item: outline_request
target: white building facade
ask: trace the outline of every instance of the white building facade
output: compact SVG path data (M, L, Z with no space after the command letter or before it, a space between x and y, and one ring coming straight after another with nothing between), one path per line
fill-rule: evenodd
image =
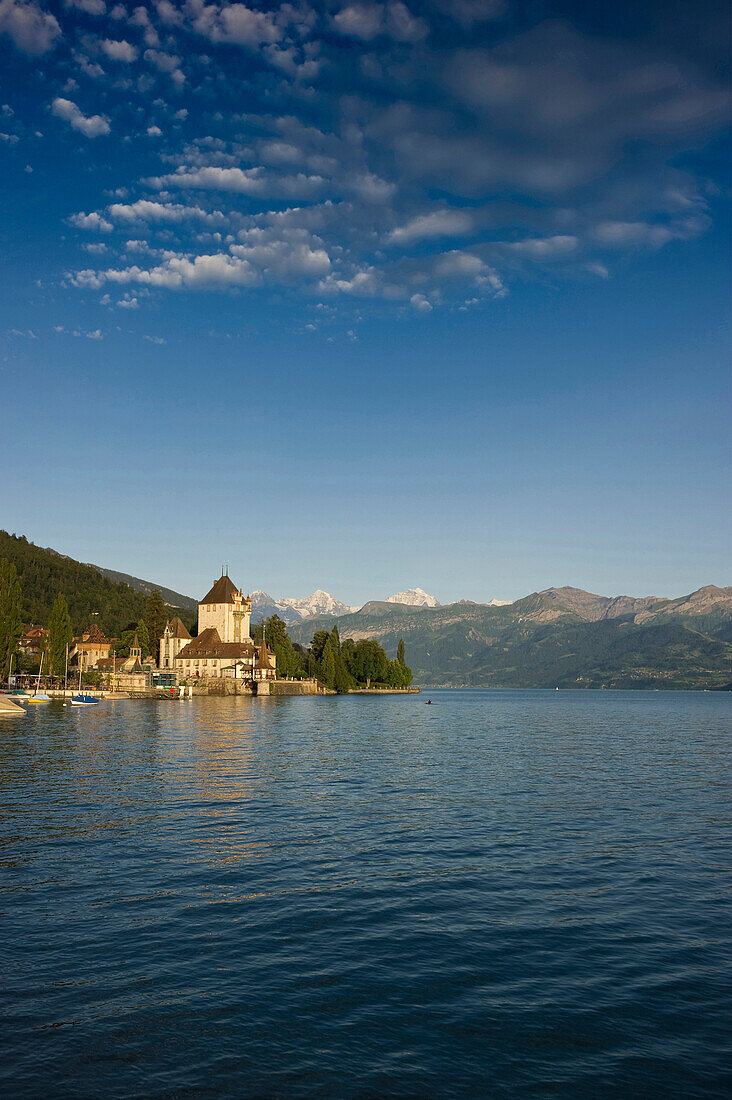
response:
M276 675L275 655L254 646L250 633L251 599L235 586L227 574L222 575L198 604L198 634L196 638L185 640L178 628L169 623L161 640L161 667L172 667L181 681L227 678L251 681L273 679ZM173 663L169 666L162 664L165 658ZM265 675L257 675L261 665Z

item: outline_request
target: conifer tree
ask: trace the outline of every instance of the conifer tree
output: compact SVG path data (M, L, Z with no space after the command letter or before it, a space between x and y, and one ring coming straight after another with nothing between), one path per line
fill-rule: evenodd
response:
M145 623L147 627L150 652L151 652L157 664L159 653L159 647L160 639L166 624L166 608L160 591L156 588L147 596L145 614Z
M54 602L48 624L49 630L47 648L49 663L49 671L57 676L61 675L65 668L67 647L72 640L73 634L66 596L59 592Z
M405 666L405 648L403 639L400 639L398 644L397 651L397 656L396 658L400 665Z
M311 643L311 652L313 659L317 662L321 661L325 646L330 636L328 632L324 630L317 630L313 636Z
M23 629L22 614L22 594L15 565L4 558L0 560L0 679L5 679L9 673L11 657L15 650Z
M334 686L336 692L340 694L348 693L349 689L353 686L353 682L339 654L335 669Z
M336 664L330 639L329 637L325 645L320 663L322 679L328 688L332 690L335 688L336 668Z
M141 619L137 624L136 631L141 652L141 657L144 658L150 655L150 642L148 630L145 620Z

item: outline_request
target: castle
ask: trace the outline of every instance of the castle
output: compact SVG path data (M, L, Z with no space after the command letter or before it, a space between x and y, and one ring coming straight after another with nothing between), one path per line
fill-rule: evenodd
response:
M261 682L276 679L275 655L268 652L265 641L257 648L250 635L251 599L236 588L227 573L223 573L198 605L198 636L192 638L179 618L167 623L160 641L160 668L174 670L179 681L226 678Z

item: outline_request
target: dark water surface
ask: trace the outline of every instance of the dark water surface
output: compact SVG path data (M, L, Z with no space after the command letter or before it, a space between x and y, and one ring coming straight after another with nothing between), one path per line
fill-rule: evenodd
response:
M730 1060L729 813L728 758L732 697L726 694L587 692L442 692L421 696L108 702L91 712L53 704L0 724L1 1094L12 1098L318 1096L722 1096Z

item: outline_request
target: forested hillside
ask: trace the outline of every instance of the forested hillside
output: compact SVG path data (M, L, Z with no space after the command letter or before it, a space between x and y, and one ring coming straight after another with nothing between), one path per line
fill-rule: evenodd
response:
M126 583L116 583L103 576L94 566L82 564L48 549L38 547L24 538L0 530L0 559L5 558L15 565L22 590L22 612L25 623L47 624L55 598L60 591L67 599L74 633L78 633L95 622L108 637L118 636L129 623L138 621L145 615L146 597L144 592L136 591ZM180 616L190 629L196 617L189 611L176 608L170 612Z
M732 589L710 586L678 599L597 596L574 588L552 589L530 595L512 605L497 607L464 602L438 608L419 608L372 602L356 613L336 619L341 638L372 638L390 650L402 637L408 647L415 683L448 686L497 687L543 687L720 688L732 682ZM326 621L314 620L290 628L294 639L327 625Z

